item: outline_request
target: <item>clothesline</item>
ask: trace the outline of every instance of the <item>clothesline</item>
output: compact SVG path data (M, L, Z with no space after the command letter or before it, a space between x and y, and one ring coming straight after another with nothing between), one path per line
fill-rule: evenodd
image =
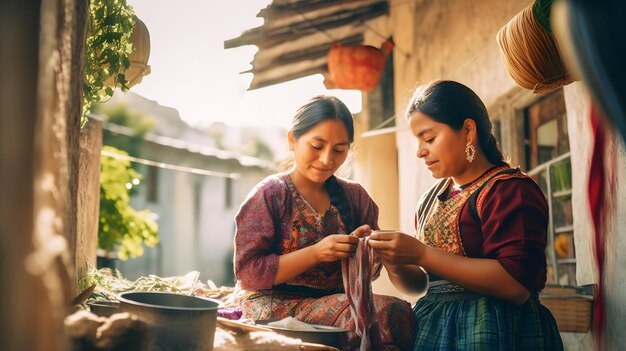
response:
M184 166L174 165L166 163L153 161L135 157L131 156L118 154L104 150L102 150L101 155L118 159L125 160L137 163L160 168L189 173L210 176L237 179L241 177L241 173L231 173L212 171Z

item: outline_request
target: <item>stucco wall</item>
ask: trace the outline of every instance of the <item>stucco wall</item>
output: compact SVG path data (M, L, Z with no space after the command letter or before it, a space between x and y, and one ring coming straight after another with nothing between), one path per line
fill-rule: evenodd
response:
M563 88L568 118L568 130L570 137L570 146L572 166L572 203L575 249L577 260L576 282L580 285L595 284L597 274L594 261L592 242L592 221L587 192L589 165L591 156L592 134L589 118L590 98L582 83L577 82Z
M359 144L355 159L358 164L359 175L354 177L367 189L369 193L379 206L379 227L386 229L394 229L398 228L398 187L395 136L392 132L368 137L360 137Z

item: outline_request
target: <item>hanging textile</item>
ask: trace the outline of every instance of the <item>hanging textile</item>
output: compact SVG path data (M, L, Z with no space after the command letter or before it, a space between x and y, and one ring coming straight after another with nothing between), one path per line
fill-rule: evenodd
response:
M360 238L356 254L349 258L342 260L342 268L344 288L349 301L351 314L355 324L356 333L361 337L360 351L378 350L381 345L376 345L376 339L378 324L377 317L375 312L371 287L371 281L373 261L374 257L373 250L367 243L368 238Z
M605 331L604 284L605 241L606 223L605 215L607 211L606 190L607 166L605 163L605 147L607 140L604 127L601 122L596 108L592 102L590 116L594 141L589 174L588 194L590 210L592 214L594 230L594 256L596 263L598 275L594 293L593 330L596 348L598 350L604 350L605 341L604 338Z

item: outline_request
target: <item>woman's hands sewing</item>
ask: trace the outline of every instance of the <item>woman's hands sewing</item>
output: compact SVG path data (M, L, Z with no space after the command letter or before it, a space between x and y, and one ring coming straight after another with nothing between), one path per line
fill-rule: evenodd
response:
M349 257L355 254L358 245L359 239L368 235L371 231L369 225L362 225L353 231L350 235L340 234L333 234L327 236L313 246L317 259L318 263L326 262L330 262Z
M427 278L424 270L419 267L419 263L424 254L428 250L426 246L413 237L397 231L373 231L369 237L368 243L374 250L378 257L382 262L388 272L388 276L393 284L401 291L411 294L419 293L423 293L427 287Z
M420 260L426 250L426 246L415 238L406 234L400 232L390 231L378 232L374 231L370 236L369 245L374 248L385 266L390 265L400 265L404 264L419 265Z
M343 258L351 257L356 251L359 239L355 237L343 234L333 234L327 236L313 246L317 262L321 263L324 262L333 262Z
M278 269L274 283L275 285L283 283L293 278L311 268L321 263L328 262L332 262L355 255L358 244L360 238L369 235L371 228L367 225L363 225L354 230L350 235L342 234L331 234L315 244L280 256Z

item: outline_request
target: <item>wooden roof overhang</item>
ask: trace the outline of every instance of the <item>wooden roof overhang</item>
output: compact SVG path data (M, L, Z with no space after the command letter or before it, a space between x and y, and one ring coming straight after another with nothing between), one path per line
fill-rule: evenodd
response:
M225 49L255 44L259 49L251 63L253 68L240 73L253 73L253 79L248 90L260 88L315 74L327 72L326 56L333 44L354 45L362 44L364 40L364 33L367 28L366 22L389 14L389 5L387 0L275 0L256 15L264 19L264 25L244 31L240 36L223 42Z

